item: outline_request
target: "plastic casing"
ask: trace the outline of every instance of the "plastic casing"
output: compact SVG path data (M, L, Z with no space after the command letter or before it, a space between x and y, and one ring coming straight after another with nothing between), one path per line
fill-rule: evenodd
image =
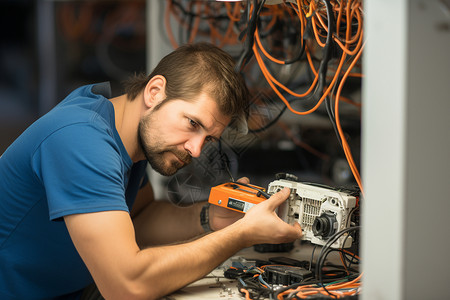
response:
M226 208L244 213L248 211L252 207L257 204L267 199L257 195L257 190L250 188L251 187L261 190L266 190L261 187L253 185L248 185L249 187L238 185L239 188L232 188L237 185L234 183L226 183L211 188L209 197L208 202L215 205L221 206Z
M329 237L323 237L314 234L313 229L314 220L325 213L334 215L336 222L333 223L333 231L337 232L350 227L350 218L352 210L356 207L357 198L347 193L324 187L318 186L282 179L270 183L268 187L268 193L273 194L285 187L291 188L291 193L289 197L278 209L278 215L286 222L290 224L297 222L301 225L303 233L302 239L310 241L311 243L324 246L327 242ZM352 242L352 236L345 234L330 246L333 248L347 248L351 246Z

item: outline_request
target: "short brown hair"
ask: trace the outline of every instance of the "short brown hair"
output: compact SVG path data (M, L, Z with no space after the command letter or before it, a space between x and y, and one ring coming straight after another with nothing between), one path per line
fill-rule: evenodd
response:
M201 92L205 92L216 101L222 113L235 119L245 120L248 116L249 102L249 92L242 75L235 71L235 63L232 57L225 51L209 43L199 43L195 44L188 44L181 46L163 58L148 77L144 74L137 75L131 78L124 83L125 91L130 100L135 99L143 90L150 79L157 75L161 75L165 77L167 83L165 92L167 97L165 101L173 99L194 100Z

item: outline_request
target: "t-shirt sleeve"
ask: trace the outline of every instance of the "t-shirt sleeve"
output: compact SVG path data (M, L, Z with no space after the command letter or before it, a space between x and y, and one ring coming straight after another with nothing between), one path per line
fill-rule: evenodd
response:
M36 173L41 179L45 187L49 209L50 220L58 219L66 215L111 210L128 210L125 200L125 175L126 169L120 155L120 151L113 138L107 129L90 124L80 123L61 128L47 137L42 143L33 157L33 163Z

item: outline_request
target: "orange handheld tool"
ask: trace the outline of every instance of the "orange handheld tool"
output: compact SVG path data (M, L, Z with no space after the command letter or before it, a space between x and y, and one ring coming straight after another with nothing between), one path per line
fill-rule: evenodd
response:
M212 204L216 205L240 212L245 213L252 207L257 204L265 200L271 196L265 192L264 188L257 186L249 184L243 184L236 182L229 182L211 188L208 202Z

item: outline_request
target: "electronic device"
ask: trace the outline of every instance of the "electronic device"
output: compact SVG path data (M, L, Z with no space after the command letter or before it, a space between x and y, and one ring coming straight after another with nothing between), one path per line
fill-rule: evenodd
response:
M247 212L250 208L259 203L271 197L265 192L264 188L255 185L238 183L239 182L229 182L211 188L208 202L210 203L243 213Z
M268 187L268 193L273 194L286 187L290 188L291 192L287 200L279 207L277 212L281 219L290 224L297 222L301 225L303 232L302 240L307 240L314 244L321 245L325 245L330 237L337 232L341 231L351 226L351 215L353 211L357 206L357 197L350 192L342 191L323 186L309 184L283 179L279 179L270 183ZM344 234L331 245L332 248L346 248L351 247L353 241L352 236L348 234Z
M253 206L267 199L273 194L286 187L290 188L291 192L287 200L278 208L277 213L282 220L290 224L297 222L301 225L303 233L302 239L321 246L325 245L334 234L351 226L351 215L358 203L358 198L352 192L334 189L330 187L323 186L307 183L300 183L295 180L285 179L278 179L269 183L267 191L263 188L258 186L233 182L225 183L212 188L209 197L209 202L213 204L244 213L248 211ZM336 248L346 248L351 247L353 240L352 236L348 234L343 234L329 247Z
M292 266L284 265L270 265L265 267L264 271L263 276L266 282L270 284L276 284L285 286L294 284L302 282L305 280L313 277L313 273L311 271L301 267Z

